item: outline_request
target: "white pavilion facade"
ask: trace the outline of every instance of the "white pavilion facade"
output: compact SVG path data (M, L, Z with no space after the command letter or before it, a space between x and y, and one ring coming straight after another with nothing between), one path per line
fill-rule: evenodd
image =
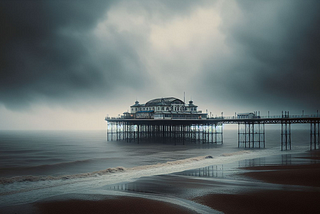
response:
M130 113L125 111L124 116L125 118L140 119L207 119L207 114L197 110L198 106L194 105L192 100L187 104L181 100L177 98L171 97L161 98L153 99L149 101L144 104L140 104L137 100L134 105L130 106Z

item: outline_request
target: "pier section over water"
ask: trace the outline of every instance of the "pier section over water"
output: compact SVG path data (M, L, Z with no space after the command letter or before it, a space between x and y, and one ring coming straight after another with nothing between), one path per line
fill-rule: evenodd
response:
M265 125L272 124L280 124L280 150L291 150L291 124L301 124L305 123L310 124L310 150L315 150L320 149L319 141L320 137L320 132L319 128L320 118L318 114L310 115L290 115L288 110L281 113L283 115L270 116L268 111L268 116L261 116L259 112L239 113L231 117L224 117L222 111L220 117L211 117L211 113L204 113L196 108L198 108L191 99L188 104L178 98L170 97L153 99L141 105L137 100L130 108L131 112L124 112L122 116L118 118L114 118L106 117L107 125L107 140L112 141L125 140L129 142L133 141L138 143L143 140L166 141L183 144L187 141L199 143L208 143L223 144L223 126L227 124L238 124L238 147L245 148L266 148L265 131Z
M104 118L107 122L107 140L110 141L124 140L128 142L135 142L139 143L142 140L167 141L184 144L187 141L198 143L210 143L223 144L223 126L227 124L238 124L238 147L251 148L265 148L266 143L265 138L265 125L272 124L280 124L280 150L291 150L291 124L310 124L310 150L315 150L320 149L319 141L320 137L319 125L320 123L320 117L315 116L313 117L300 117L285 115L282 117L273 116L264 118L259 117L255 118L239 118L233 117L229 118L223 117L218 118L196 119L137 119L115 118Z
M204 143L210 143L223 144L223 125L221 122L217 122L213 123L206 120L165 120L143 119L106 119L107 123L107 140L110 141L124 140L128 142L132 142L133 141L138 143L143 140L166 141L183 144L187 142Z

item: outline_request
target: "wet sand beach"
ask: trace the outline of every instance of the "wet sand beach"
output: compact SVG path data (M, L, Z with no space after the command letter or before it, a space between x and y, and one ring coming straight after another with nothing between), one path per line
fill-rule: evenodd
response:
M125 182L101 187L102 194L82 194L68 194L41 200L31 204L4 208L2 213L122 213L316 213L320 208L318 200L320 196L320 172L319 151L315 151L292 155L285 154L276 156L244 160L228 164L214 165L198 169L189 170L172 174L143 177L131 182Z
M121 196L90 195L76 195L72 196L68 195L68 197L64 196L60 196L53 198L46 199L42 201L31 204L27 204L18 206L11 207L7 207L1 210L1 213L13 214L15 213L38 214L54 214L59 213L78 214L97 213L95 214L116 213L146 213L144 214L151 213L182 213L197 213L190 209L174 204L161 201L137 197Z
M48 214L62 213L77 214L98 213L96 214L115 213L139 213L144 214L153 213L157 214L164 213L175 213L179 214L186 213L195 213L195 212L186 208L176 205L159 201L142 198L134 197L115 197L98 200L99 201L79 200L56 201L48 202L42 202L35 205L38 209L39 213Z
M253 192L245 192L237 194L211 194L196 198L193 200L195 201L221 211L224 213L318 213L320 206L318 200L320 196L320 192L308 192L310 191L302 192L298 191L264 190Z
M320 151L314 151L312 152L308 152L299 156L291 157L289 162L294 160L295 164L279 164L260 166L241 167L237 176L241 176L245 179L253 179L257 181L266 183L279 184L278 187L274 186L269 189L264 187L262 183L260 188L249 188L236 194L207 194L193 199L195 202L203 204L226 213L317 213L320 209L320 204L317 199L320 198L320 164L315 160L319 160L320 155ZM299 159L309 159L311 163L299 163ZM245 170L247 172L240 172Z
M236 163L222 165L218 165L166 175L141 178L134 182L108 187L119 191L134 192L142 194L147 193L173 196L201 204L212 208L214 212L233 213L314 213L320 210L320 204L317 202L320 197L320 176L319 150L296 155L284 155L240 161Z

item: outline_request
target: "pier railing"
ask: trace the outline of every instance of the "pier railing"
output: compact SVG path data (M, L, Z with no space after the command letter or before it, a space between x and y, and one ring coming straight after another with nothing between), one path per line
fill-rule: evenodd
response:
M252 118L239 118L236 116L227 116L213 117L209 117L206 119L259 119L259 118L263 119L267 119L282 118L316 118L320 117L320 115L315 114L312 114L308 115L279 115L263 116L256 116Z
M304 115L300 115L296 114L298 115L272 115L268 116L266 115L260 116L256 116L252 118L239 118L236 116L221 116L202 118L197 119L193 119L191 120L195 120L218 119L240 119L238 120L247 119L266 119L285 118L290 118L294 119L301 118L319 118L320 116L320 115L316 114ZM127 119L132 119L134 118L116 117L111 117L107 116L106 118L105 116L105 120L110 120ZM171 119L156 119L159 120L190 120L187 118L181 118L177 119L173 118ZM138 118L137 120L139 120Z

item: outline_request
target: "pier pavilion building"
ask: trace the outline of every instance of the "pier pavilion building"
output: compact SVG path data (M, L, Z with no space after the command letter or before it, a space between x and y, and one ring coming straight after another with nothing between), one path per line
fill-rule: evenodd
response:
M140 104L137 100L134 105L130 106L130 112L124 112L123 118L131 119L187 119L207 119L207 114L197 110L198 106L195 105L192 100L187 104L181 100L177 98L173 97L169 97L165 98L161 98L153 99L149 101L144 104Z
M223 144L222 122L218 121L213 123L208 123L208 115L199 110L197 105L194 104L192 100L187 104L183 101L174 97L168 97L153 99L141 105L137 100L133 105L130 106L130 112L124 112L122 116L118 118L114 118L106 117L107 125L107 141L119 140L134 141L140 142L146 140L180 143L191 142Z

